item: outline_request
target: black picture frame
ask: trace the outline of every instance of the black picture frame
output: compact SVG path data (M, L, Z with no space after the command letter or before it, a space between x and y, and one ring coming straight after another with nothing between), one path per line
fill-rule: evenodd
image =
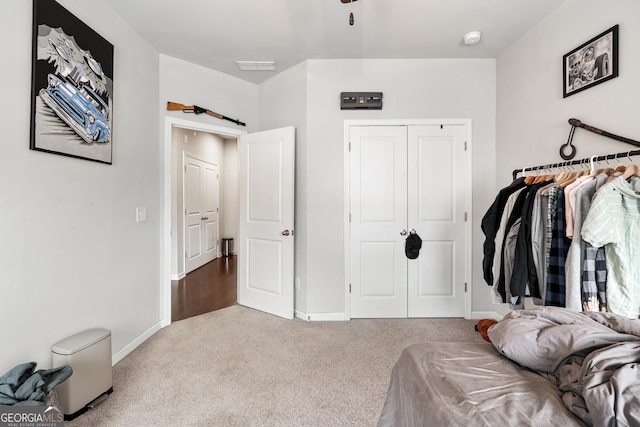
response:
M113 149L113 88L114 46L54 0L33 0L32 72L30 149L83 159L112 165Z
M563 60L563 99L614 78L618 76L618 32L619 26L615 25L564 55Z

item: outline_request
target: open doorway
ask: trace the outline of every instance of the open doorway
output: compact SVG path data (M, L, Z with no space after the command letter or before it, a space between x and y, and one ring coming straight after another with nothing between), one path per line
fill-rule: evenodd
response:
M171 290L172 294L171 300L172 310L171 318L173 322L185 319L231 306L237 304L237 254L219 257L188 273L179 280L172 280Z
M163 312L163 327L171 323L176 303L187 310L173 319L184 318L185 313L199 314L219 308L235 297L224 290L229 288L231 283L236 284L234 246L232 242L228 247L232 257L223 257L222 239L230 239L237 240L238 228L238 202L237 198L238 172L238 138L247 132L167 117L165 123L164 206L163 236L165 236L161 307ZM188 239L188 225L185 220L184 185L185 158L194 159L214 166L219 179L217 218L216 224L203 220L202 228L209 227L209 232L203 233L201 238L205 241L205 250L215 251L201 266L187 266L186 260L197 239ZM189 287L191 291L200 292L197 288L201 289L200 297L192 292L188 294L177 292L174 288L181 282L186 280L189 269L193 269L189 276ZM194 301L201 303L204 298L212 299L212 294L217 292L218 296L213 296L217 301L210 305L210 309L195 305ZM173 301L177 296L181 301ZM215 232L211 231L215 226Z

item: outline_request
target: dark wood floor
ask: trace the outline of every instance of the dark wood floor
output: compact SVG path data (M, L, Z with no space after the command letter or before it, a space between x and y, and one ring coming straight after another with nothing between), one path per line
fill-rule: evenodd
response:
M237 256L218 258L186 275L182 280L172 281L172 322L213 311L233 305L237 303Z

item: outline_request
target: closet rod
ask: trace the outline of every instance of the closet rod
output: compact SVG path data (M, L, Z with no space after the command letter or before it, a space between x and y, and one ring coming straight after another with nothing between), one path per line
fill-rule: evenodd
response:
M513 179L515 180L518 174L530 171L552 169L560 167L570 166L582 164L591 164L594 162L617 159L640 155L640 149L632 151L592 157L583 159L556 163L552 164L521 168L513 170Z

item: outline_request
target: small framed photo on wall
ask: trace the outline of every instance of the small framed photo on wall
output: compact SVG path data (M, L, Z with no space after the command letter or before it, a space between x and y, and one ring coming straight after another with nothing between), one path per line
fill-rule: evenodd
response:
M618 76L618 24L596 36L563 56L563 98L567 97L609 80Z

